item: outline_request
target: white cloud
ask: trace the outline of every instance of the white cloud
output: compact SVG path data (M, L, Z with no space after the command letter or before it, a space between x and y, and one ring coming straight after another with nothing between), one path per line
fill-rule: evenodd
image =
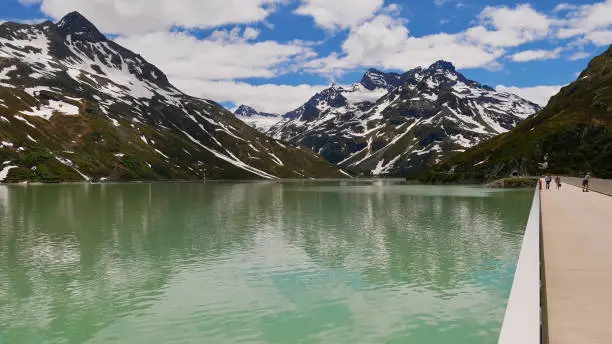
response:
M222 80L256 77L271 78L292 70L298 64L316 55L311 48L298 42L283 44L272 41L252 42L247 41L257 35L247 28L242 32L234 30L229 32L218 31L214 33L207 39L198 39L194 36L185 32L158 32L135 36L117 38L117 43L139 53L152 63L168 74L171 80L191 79Z
M557 13L565 11L569 11L574 10L578 8L578 6L565 3L561 3L557 5L553 10L554 13Z
M557 94L564 85L539 86L527 87L506 86L502 85L496 86L496 90L503 92L507 92L515 94L520 96L537 104L541 106L545 106L553 95Z
M532 30L538 32L548 32L552 21L546 16L536 11L529 4L522 4L517 6L514 8L510 8L506 6L494 7L487 7L481 12L480 17L481 20L499 30L515 30L519 31L524 30Z
M559 38L566 38L579 37L596 45L609 45L612 41L612 0L607 0L599 3L577 7L575 11L571 12L566 22L566 26L559 30L558 35Z
M479 14L480 25L467 29L465 35L475 42L492 46L501 47L515 47L527 42L533 41L544 38L549 34L553 25L557 24L555 20L551 19L545 15L536 11L528 3L511 8L506 6L492 7L487 7Z
M490 30L483 26L476 26L466 30L464 34L469 39L475 43L499 47L515 47L523 44L527 42L535 40L537 36L529 31L501 30Z
M451 1L453 0L433 0L435 5L438 6L442 6Z
M323 74L335 75L340 73L344 70L362 66L377 66L383 68L405 70L419 66L428 65L437 60L442 59L452 61L457 67L464 68L485 66L492 63L503 54L502 50L473 43L467 40L461 34L449 34L443 33L418 37L411 36L404 20L383 15L379 15L351 30L348 37L342 45L342 53L332 53L327 57L311 61L306 64L307 69Z
M455 3L456 1L456 7L461 7L465 6L462 2L458 2L458 0L433 0L434 4L437 6L442 6L451 3Z
M125 34L144 33L165 30L175 26L190 28L209 28L227 24L248 23L263 21L268 15L274 11L277 5L285 2L287 0L234 0L228 1L212 0L73 0L20 0L23 4L40 3L40 8L43 13L57 19L72 11L77 10L95 23L103 32L119 34Z
M300 85L296 86L271 84L255 85L243 82L229 81L178 80L177 84L181 89L191 95L209 99L219 102L231 102L239 105L244 104L251 106L260 111L283 114L295 109L303 104L316 93L329 86L326 85Z
M592 43L599 46L606 46L612 44L612 29L608 29L610 30L604 30L594 31L589 33L585 35L585 39L586 39Z
M2 24L8 22L14 22L24 24L32 25L39 24L49 19L44 18L24 19L16 18L7 18L3 19L0 19L0 24Z
M385 14L391 16L399 16L401 13L401 6L397 4L390 4L386 6L380 11L380 14Z
M553 50L528 50L513 54L510 58L516 62L524 62L536 60L542 60L555 59L559 58L561 51L562 53L562 48L558 48Z
M316 24L323 28L331 30L348 28L358 24L364 20L372 17L375 13L381 9L384 4L384 0L302 0L302 3L295 13L301 15L312 16Z
M260 32L259 30L250 27L246 27L243 32L240 27L235 27L230 30L214 30L208 39L222 43L244 43L255 39L259 36Z
M305 66L309 70L328 75L337 75L348 69L364 66L375 66L383 68L404 70L419 66L426 66L439 59L451 60L458 68L494 68L499 65L497 59L505 53L505 49L548 37L561 22L537 11L527 4L514 6L485 7L478 17L479 24L456 34L440 33L416 37L411 35L405 20L392 16L380 14L353 27L342 46L342 51L333 53L326 57L310 61ZM527 54L519 54L516 59L527 58ZM439 6L446 1L438 2ZM553 51L558 55L560 51Z
M572 61L584 59L589 57L593 54L585 52L576 52L569 57L569 60L573 60Z

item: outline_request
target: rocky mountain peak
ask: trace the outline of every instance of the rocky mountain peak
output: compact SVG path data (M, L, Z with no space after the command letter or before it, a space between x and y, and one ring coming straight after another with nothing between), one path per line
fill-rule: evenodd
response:
M363 78L367 78L373 76L383 76L388 73L386 73L377 69L373 68L369 68L364 75Z
M240 105L234 112L235 115L237 116L241 116L250 117L258 114L258 112L253 108L249 106L245 105Z
M421 69L418 74L423 74L434 80L441 85L448 87L453 87L458 82L462 83L470 87L482 89L494 92L496 90L489 86L481 84L464 76L463 74L456 70L455 66L450 62L442 60L438 60L426 69Z
M317 93L312 97L303 105L297 109L296 109L287 113L282 116L287 119L293 119L298 118L305 121L313 120L320 114L322 110L329 107L336 108L344 106L347 104L347 99L342 95L343 87L333 84L328 88Z
M430 71L439 71L439 70L452 72L456 72L456 69L454 65L450 62L442 60L439 60L434 63L428 67L429 72Z
M240 105L234 112L234 115L244 117L252 117L256 116L269 117L278 117L281 115L272 113L261 112L250 106L246 105L242 104L244 105Z
M106 40L106 38L90 21L77 11L74 11L63 17L56 25L57 29L62 35L66 36L70 35L74 37L97 42Z
M388 73L383 72L373 68L369 68L362 78L360 82L365 88L369 90L373 90L379 88L383 88L389 90L399 86L402 84L402 79L401 75L392 72Z
M346 103L346 99L342 96L341 92L342 88L337 85L331 85L333 86L320 92L316 100L312 99L317 102L325 102L334 107L342 106Z
M276 113L266 112L260 111L250 106L246 105L241 105L233 112L237 116L244 116L242 117L251 116L267 117L274 118L280 118L281 116L280 114Z

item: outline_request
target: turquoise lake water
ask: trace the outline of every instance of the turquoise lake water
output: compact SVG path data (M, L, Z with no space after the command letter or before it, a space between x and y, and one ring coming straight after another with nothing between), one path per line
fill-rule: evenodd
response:
M292 182L169 184L33 185L0 186L0 343L336 343L404 343L461 344L496 343L533 194L532 190L491 190L475 187L451 186L415 186L393 181L341 181L337 182Z

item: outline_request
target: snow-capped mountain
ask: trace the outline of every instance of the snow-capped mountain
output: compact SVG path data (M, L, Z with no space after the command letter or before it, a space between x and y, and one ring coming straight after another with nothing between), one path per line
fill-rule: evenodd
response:
M426 68L416 68L403 74L385 73L370 68L359 83L348 87L335 85L317 94L301 107L284 115L284 120L268 131L272 137L310 148L324 156L328 161L339 164L342 168L366 175L382 175L399 176L438 162L444 157L454 153L463 151L487 139L510 130L521 121L539 110L539 106L513 94L502 92L468 79L456 70L450 62L439 61Z
M358 109L365 110L388 92L386 88L377 88L369 89L361 84L356 84L351 86L334 85L318 93L297 109L283 115L284 119L294 120L297 122L303 122L318 121L322 115L332 109Z
M245 105L241 105L234 111L234 115L239 119L254 128L262 132L266 132L272 127L278 123L282 118L280 114L274 114L270 113L260 112L249 106Z
M382 89L391 90L402 85L406 79L403 75L396 73L387 73L374 69L369 69L364 75L360 82L360 84L364 86L367 90Z
M342 175L337 169L311 152L286 146L264 135L245 124L214 102L186 95L172 85L164 73L140 56L106 38L83 16L75 12L69 14L56 24L48 21L37 25L6 23L0 25L0 150L4 164L0 169L0 181L34 181L161 179L315 177L333 177Z
M530 117L506 134L492 139L465 152L452 156L428 170L407 177L427 182L490 181L515 175L537 175L545 173L580 176L589 171L598 178L612 178L612 45L606 51L590 60L586 68L578 75L575 81L564 87L548 101L547 105L535 115Z

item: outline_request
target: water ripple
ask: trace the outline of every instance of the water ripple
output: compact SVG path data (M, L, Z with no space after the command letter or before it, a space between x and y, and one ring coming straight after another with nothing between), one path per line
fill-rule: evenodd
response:
M494 343L498 333L531 200L530 191L491 191L479 188L410 186L395 182L337 182L170 184L112 185L2 186L0 207L0 343L333 343Z

